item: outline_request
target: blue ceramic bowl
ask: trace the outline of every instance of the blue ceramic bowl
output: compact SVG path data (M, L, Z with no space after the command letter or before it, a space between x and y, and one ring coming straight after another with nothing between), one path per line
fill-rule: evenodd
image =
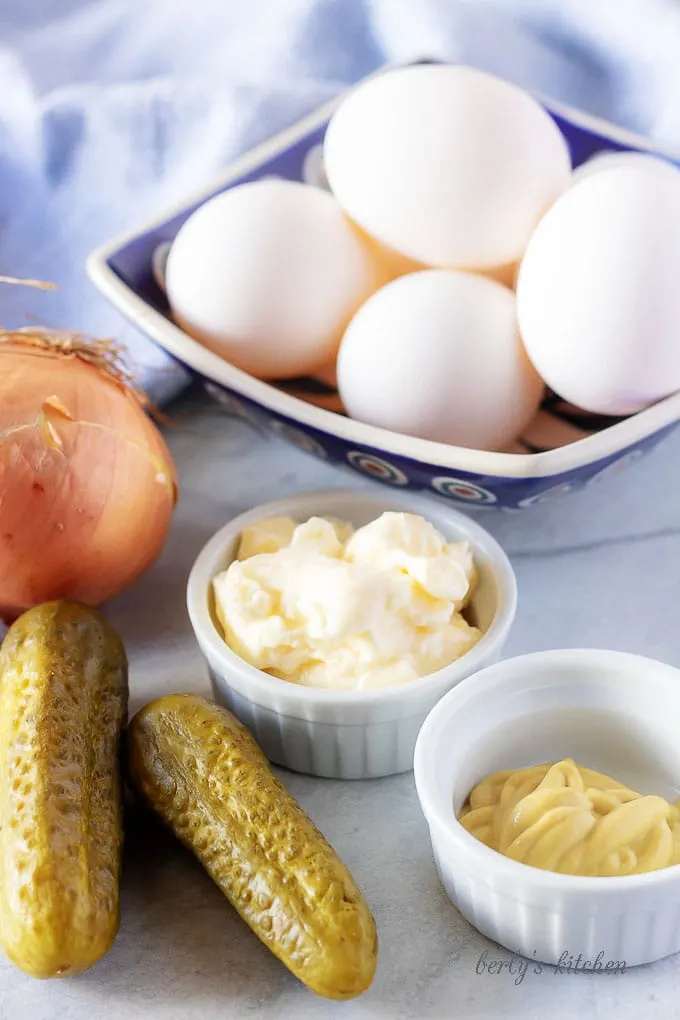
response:
M590 485L642 456L680 423L680 394L676 394L635 415L620 420L589 415L549 395L537 417L510 453L488 453L412 438L346 418L334 387L318 380L296 380L283 385L262 382L231 366L196 342L172 322L163 287L164 260L171 242L188 216L207 199L232 186L269 175L325 186L321 156L324 130L340 98L246 155L218 179L162 218L93 252L88 261L88 272L95 285L136 326L204 383L205 389L231 413L317 457L393 486L428 491L460 504L516 511ZM651 150L644 140L570 109L543 102L567 141L575 168L598 151L649 151L680 164L680 156Z

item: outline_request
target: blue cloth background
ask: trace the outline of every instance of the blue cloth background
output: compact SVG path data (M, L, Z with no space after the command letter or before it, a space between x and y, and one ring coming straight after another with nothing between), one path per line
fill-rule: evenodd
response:
M144 381L158 401L168 398L183 382L182 375L113 311L88 283L82 265L90 248L150 217L197 188L227 161L301 116L383 62L433 55L473 64L624 125L680 150L680 2L674 0L191 0L0 0L0 273L48 279L60 285L57 293L0 288L0 324L13 327L37 322L118 337L128 344Z

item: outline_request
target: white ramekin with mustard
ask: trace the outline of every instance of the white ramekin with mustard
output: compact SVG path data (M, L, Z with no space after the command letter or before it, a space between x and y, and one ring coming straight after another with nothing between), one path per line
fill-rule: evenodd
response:
M462 682L435 705L418 736L414 768L417 791L428 826L438 873L452 902L477 929L511 951L565 973L580 970L618 972L680 951L680 740L680 670L665 664L620 651L567 649L536 653L498 662Z

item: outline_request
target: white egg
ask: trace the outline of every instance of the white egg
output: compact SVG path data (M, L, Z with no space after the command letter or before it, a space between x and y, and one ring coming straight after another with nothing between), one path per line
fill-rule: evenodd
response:
M555 204L536 229L520 268L517 286L518 316L521 334L532 361L548 385L569 402L596 413L622 415L633 413L680 388L680 173L637 162L601 170L582 179Z
M470 68L443 65L400 68L380 74L361 85L343 101L330 122L325 139L324 160L329 186L349 216L382 244L419 263L436 267L491 270L515 263L522 254L532 230L543 213L568 186L571 167L567 145L553 120L529 94L499 79Z
M499 450L510 444L536 413L544 386L528 360L517 332L515 295L501 284L483 277L451 270L426 270L398 278L380 289L361 307L351 321L341 343L337 365L340 395L350 416L371 424L417 437L478 449Z
M332 196L316 187L275 179L269 179L232 188L205 203L182 226L170 250L167 265L167 292L174 319L190 334L237 367L259 377L277 379L310 374L332 361L343 331L353 312L383 281L382 269Z
M630 151L608 151L597 153L574 170L572 176L572 185L589 176L600 171L622 166L643 166L651 168L650 172L658 171L662 173L680 173L677 167L669 161L646 152Z

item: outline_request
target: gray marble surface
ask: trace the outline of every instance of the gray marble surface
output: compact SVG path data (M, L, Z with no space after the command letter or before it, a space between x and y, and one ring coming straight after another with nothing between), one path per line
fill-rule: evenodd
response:
M109 955L83 977L38 983L0 961L0 1020L187 1020L306 1018L437 1018L565 1020L578 1016L650 1020L680 1017L680 957L618 975L559 974L548 968L540 974L482 974L481 953L495 960L508 956L473 930L453 909L437 881L411 775L353 784L286 774L284 780L349 865L374 910L380 934L380 962L374 986L362 998L346 1004L325 1003L301 987L253 936L194 861L167 836L135 817L130 820L123 880L121 932ZM519 578L519 615L505 652L509 655L558 646L599 646L635 651L680 665L680 435L674 436L641 463L582 494L515 515L487 512L481 519L509 552ZM183 590L190 565L206 539L229 517L264 500L303 489L363 484L276 441L267 442L198 399L186 399L174 409L170 443L181 473L182 493L169 542L156 568L108 609L126 641L131 659L131 709L164 692L184 690L209 691L185 611Z

